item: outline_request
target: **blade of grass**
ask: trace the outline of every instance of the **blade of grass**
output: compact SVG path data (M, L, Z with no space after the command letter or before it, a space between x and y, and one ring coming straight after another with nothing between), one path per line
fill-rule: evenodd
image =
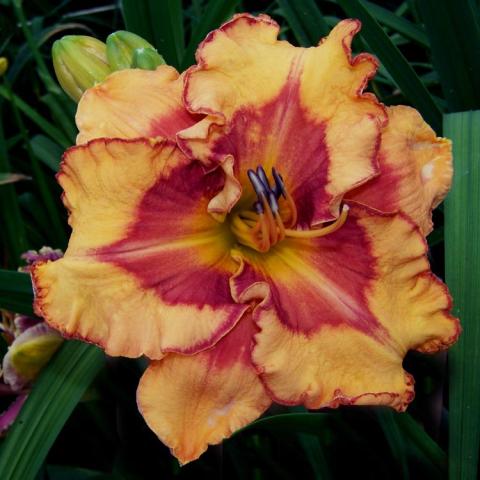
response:
M444 94L447 100L450 111L461 111L480 108L480 25L469 0L420 0L417 4L431 41L433 62L435 67L439 74Z
M15 14L19 22L28 45L29 49L35 60L41 73L42 73L41 77L44 81L45 85L48 89L59 89L55 81L54 81L44 60L39 51L37 42L35 42L29 28L28 28L26 19L22 7L22 0L13 0L12 3Z
M288 23L292 29L295 36L298 42L301 46L310 46L317 45L320 39L328 34L330 29L325 20L320 10L314 0L277 0Z
M15 271L0 269L0 309L28 315L33 315L33 310L32 303L33 301L31 280L28 274Z
M328 461L321 443L318 437L311 435L300 433L297 436L311 467L314 474L314 478L318 480L327 480L332 478L332 475L328 465Z
M52 227L52 239L55 245L63 249L67 243L67 236L59 212L58 206L53 197L52 192L48 186L46 177L37 158L33 153L32 148L30 143L30 139L17 106L13 101L12 107L17 126L23 138L24 143L30 162L33 174L45 207L48 214L49 221ZM6 80L5 84L11 96L12 93Z
M167 63L179 69L184 52L184 44L183 13L181 0L146 0L139 2L136 0L122 0L122 9L125 22L127 29L142 36L149 41L155 46L165 59Z
M58 144L54 142L44 135L38 134L33 137L31 141L31 146L34 153L42 162L52 170L56 173L58 171L62 155L63 155L63 150Z
M0 477L4 480L33 480L46 457L50 448L75 407L104 364L104 355L97 347L76 341L67 341L52 359L35 383L33 389L11 429L0 450Z
M429 124L440 134L441 129L441 111L424 85L414 70L400 51L392 42L385 32L375 19L371 12L361 3L357 0L337 0L347 15L360 19L363 25L361 36L375 53L391 75L400 89L408 100L418 109Z
M227 19L230 14L233 13L236 6L239 2L239 0L210 0L203 10L200 18L196 26L193 30L181 64L182 71L194 63L194 54L199 44L210 31L216 28Z
M478 379L480 368L480 324L478 320L480 309L480 226L478 221L480 214L480 110L448 114L444 116L444 134L453 140L453 152L455 172L452 189L445 203L445 263L446 279L454 299L454 313L460 317L464 331L456 345L449 352L449 423L450 427L449 442L449 478L453 480L473 480L477 478L478 458L480 443L480 426L478 420L478 412L480 408L480 383Z
M364 0L361 2L376 19L377 21L386 26L399 33L404 37L411 40L424 47L429 48L430 44L429 39L426 33L414 23L394 13L389 10L371 2Z
M31 107L19 97L13 93L10 95L8 88L4 85L0 85L0 96L11 102L24 114L33 122L40 127L40 129L48 135L60 145L64 148L68 148L71 144L67 137L61 131L39 114Z
M148 2L139 2L135 0L121 0L121 8L124 20L127 30L139 35L154 45L155 41L153 30L153 27L150 21L150 12L148 6Z
M34 315L33 308L31 302L28 297L23 295L14 293L10 293L6 295L0 292L0 309L21 314L30 316Z
M445 453L438 445L428 434L417 421L416 421L407 413L400 414L395 414L394 418L396 423L400 429L403 437L407 440L409 446L414 447L422 457L428 460L438 471L439 476L446 471L447 465L447 457Z
M262 418L237 431L233 436L237 436L241 432L249 431L266 430L274 432L290 432L294 431L298 433L320 434L327 424L335 418L331 415L326 413L286 413Z
M394 417L395 413L390 410L379 408L375 410L375 414L384 434L393 456L400 466L401 472L401 478L406 480L410 479L409 475L408 460L405 443L404 439Z
M10 270L0 269L0 294L16 293L24 295L29 295L30 303L32 302L32 285L31 281L30 276L26 273Z
M25 228L22 218L15 187L14 185L5 185L0 188L0 217L2 225L2 235L8 250L9 267L17 266L21 254L27 249L27 240ZM11 168L8 158L8 153L4 135L3 122L3 115L0 113L0 170L4 172L9 172ZM3 104L3 99L0 99L0 112Z

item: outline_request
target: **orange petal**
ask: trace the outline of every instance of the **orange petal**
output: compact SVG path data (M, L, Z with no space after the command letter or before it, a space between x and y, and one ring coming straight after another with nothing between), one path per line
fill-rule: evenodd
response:
M187 71L185 81L185 103L190 112L208 115L205 119L178 134L179 144L185 153L208 164L221 162L230 155L234 157L237 177L242 185L247 184L246 170L262 164L268 171L273 165L280 171L299 208L301 224L313 224L336 217L343 193L367 181L378 172L376 158L381 127L386 119L385 111L372 94L361 93L377 68L377 59L364 53L352 59L350 45L353 37L361 27L358 20L341 21L317 48L296 48L287 42L277 40L279 26L266 15L254 17L243 13L208 35L197 51L197 65ZM224 199L223 210L229 211L238 192L234 192L233 197Z
M58 179L65 192L63 201L70 211L69 222L73 230L65 256L60 260L35 265L33 272L36 294L35 306L37 313L45 318L50 325L66 334L101 345L109 354L134 357L144 354L152 358L161 358L164 351L196 352L209 347L232 328L248 307L235 302L230 294L229 279L238 266L230 257L230 240L224 227L207 214L209 198L223 186L223 171L218 170L205 174L199 163L188 160L172 142L166 140L156 143L145 140L108 140L100 139L67 151Z
M105 81L93 87L86 91L79 102L76 117L76 121L79 132L77 139L77 144L85 143L91 139L103 137L114 138L154 137L159 136L174 139L177 132L194 124L196 119L185 110L182 102L183 78L171 67L162 64L154 71L135 69L127 69L112 73Z
M412 379L402 369L403 358L409 349L431 352L448 347L456 340L460 329L457 320L450 315L451 302L447 289L430 271L426 256L427 246L417 226L403 214L381 214L365 207L352 205L347 221L339 230L324 237L300 240L285 240L264 256L241 252L245 260L233 281L233 295L240 301L251 301L254 297L261 302L253 314L261 331L256 335L253 359L274 399L285 404L303 403L311 409L342 404L385 404L402 411L413 397Z
M163 360L152 362L141 379L137 394L138 406L148 425L172 451L182 464L195 460L206 450L209 444L217 444L237 430L248 424L257 418L267 409L271 402L260 381L250 359L254 326L251 316L248 315L241 319L237 326L211 349L192 356L169 354Z
M450 188L452 179L452 157L450 140L437 137L435 133L425 122L415 109L405 106L388 107L389 124L382 134L381 146L379 155L380 175L369 182L346 195L349 198L385 212L401 210L409 215L420 227L424 234L428 234L432 229L431 211L443 200Z

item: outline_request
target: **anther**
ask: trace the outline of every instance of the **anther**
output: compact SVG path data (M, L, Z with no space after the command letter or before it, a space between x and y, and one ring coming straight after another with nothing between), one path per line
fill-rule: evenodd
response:
M270 207L274 215L278 213L279 209L279 207L276 196L275 196L274 192L271 191L270 190L268 199Z
M272 169L272 175L274 179L275 185L274 192L277 198L279 198L281 194L285 199L286 197L286 191L282 176L278 173L274 167Z
M254 202L253 207L256 213L260 215L260 214L264 213L264 209L263 206L261 202L257 200L258 201Z
M259 199L263 196L267 195L267 189L261 180L253 170L249 169L247 173L251 183Z
M271 190L271 189L269 181L266 175L266 173L263 167L262 166L258 166L256 170L257 177L259 178L265 187L265 188L269 193Z

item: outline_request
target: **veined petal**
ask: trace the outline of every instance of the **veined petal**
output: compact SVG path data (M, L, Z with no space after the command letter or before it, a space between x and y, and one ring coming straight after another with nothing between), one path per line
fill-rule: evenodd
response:
M287 42L277 40L279 26L265 14L255 17L243 13L208 35L197 51L197 65L190 68L185 77L185 104L191 112L208 115L205 119L178 134L179 145L187 154L208 164L221 162L228 156L233 155L237 177L242 185L247 183L246 170L262 164L268 171L273 165L283 174L287 188L297 202L300 224L314 224L336 217L342 195L348 190L365 182L377 173L377 154L381 126L387 121L384 109L371 94L361 93L377 69L377 60L370 55L362 54L352 59L350 45L353 37L361 27L358 20L341 21L317 48L296 48ZM225 198L223 208L227 212L235 201L235 191L231 199Z
M384 212L402 211L408 214L420 227L424 234L428 234L432 229L431 211L443 200L450 188L453 174L452 162L451 141L445 138L439 138L415 109L405 106L396 106L387 108L389 119L388 127L383 131L379 155L380 175L367 183L347 194L346 197Z
M25 386L36 378L38 374L59 347L63 340L59 333L49 327L49 326L42 322L29 328L19 335L9 347L2 364L4 381L15 391L21 390Z
M194 124L197 119L185 110L182 101L183 79L174 68L162 64L155 71L136 69L127 69L110 74L105 81L87 90L79 101L76 117L76 121L79 132L77 139L77 144L83 144L90 140L103 137L110 138L163 137L174 139L177 132Z
M97 139L84 146L74 147L67 152L58 179L64 190L64 202L70 212L69 222L73 230L65 257L54 262L36 264L32 272L36 291L35 309L50 324L68 336L78 337L101 346L111 355L134 357L144 354L154 359L162 358L164 350L191 353L208 348L232 328L249 306L236 304L229 290L229 279L238 266L230 257L230 238L228 229L207 214L207 203L223 185L224 175L220 168L205 175L201 165L186 158L173 143L167 140L156 143L145 140L113 140Z
M211 349L192 356L169 354L162 360L152 362L141 379L137 394L138 406L148 425L170 449L182 464L195 460L206 450L209 444L217 444L237 430L255 420L267 409L271 402L251 362L250 355L255 327L250 314L246 314L238 323L235 328Z
M451 302L446 286L431 274L426 256L427 247L416 225L403 214L381 214L365 207L352 205L346 222L339 230L324 237L306 240L284 240L265 256L242 254L245 258L238 273L232 280L234 296L240 301L255 298L261 301L253 315L261 332L256 335L253 359L274 399L285 404L303 403L311 409L342 404L385 404L402 411L413 397L413 380L402 370L402 359L410 348L432 353L455 342L460 330L457 320L450 315Z

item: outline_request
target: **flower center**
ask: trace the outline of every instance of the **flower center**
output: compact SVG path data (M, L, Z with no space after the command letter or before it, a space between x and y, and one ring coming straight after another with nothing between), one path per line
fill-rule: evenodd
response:
M348 206L344 205L338 219L328 225L318 229L302 230L294 228L297 222L297 209L293 199L286 189L282 176L272 167L272 187L263 167L259 166L256 170L248 170L248 177L257 197L251 208L239 211L233 215L231 226L232 231L239 243L260 252L267 252L275 245L286 237L299 238L312 238L324 236L335 231L345 223L348 213Z

